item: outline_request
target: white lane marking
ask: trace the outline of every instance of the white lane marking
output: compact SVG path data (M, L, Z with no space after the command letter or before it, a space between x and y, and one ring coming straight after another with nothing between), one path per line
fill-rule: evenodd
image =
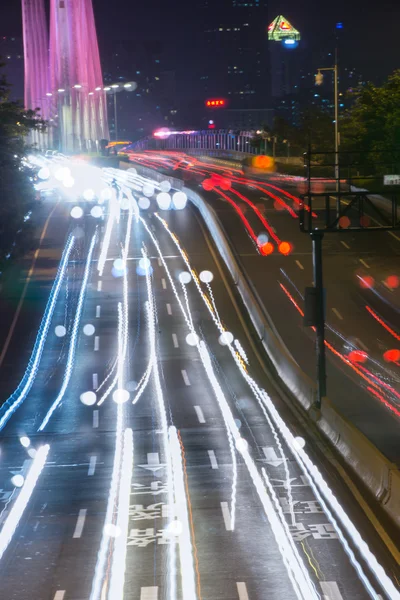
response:
M87 509L80 509L75 529L73 534L73 538L80 538L82 534L86 517L87 511Z
M222 502L220 503L223 517L225 526L227 531L232 531L231 517L229 507L227 502Z
M400 241L400 237L396 235L393 231L389 231L388 233L397 240Z
M322 591L324 595L324 600L343 600L343 597L338 587L337 583L333 581L334 582L324 581L326 582L321 581L320 583Z
M363 259L359 259L359 263L360 262L368 269L370 269L370 267Z
M158 600L158 587L154 586L155 587L142 587L141 589L140 600Z
M163 277L161 280L162 286L164 290L168 288L167 287L166 281Z
M160 257L158 257L158 266L161 267L162 267L162 261Z
M96 318L99 318L100 317L101 307L102 306L98 305L96 307Z
M179 344L177 336L175 333L172 333L172 338L174 347L177 348L179 347Z
M93 412L93 428L98 428L99 424L99 410L97 409L96 408Z
M394 290L394 288L390 287L385 280L382 280L381 282L386 288L387 289L391 292L395 291Z
M341 241L340 243L347 249L350 249L350 247L347 243L342 240Z
M332 308L332 312L339 318L337 319L343 320L343 318L339 311L335 308Z
M102 280L99 280L97 286L97 291L101 291L102 289Z
M280 456L277 455L275 448L271 447L264 447L262 448L265 458L266 459L260 459L262 460L268 464L272 466L276 466L277 467L281 465L285 462L285 459Z
M186 386L190 386L191 384L187 373L186 370L182 369L181 372L184 382Z
M245 583L243 582L236 582L239 599L240 600L249 600L248 592L247 591L247 587Z
M168 302L166 305L168 315L172 315L172 311L171 306Z
M60 590L56 592L53 600L63 600L65 595L65 590Z
M295 260L296 263L298 267L302 270L304 270L304 266L302 264L299 260Z
M99 336L95 336L94 341L94 351L98 351L99 349Z
M199 421L199 423L205 423L206 421L202 410L200 406L196 405L194 408Z
M93 389L97 389L98 387L98 375L97 373L93 373L92 378Z
M358 338L354 338L354 339L358 346L364 350L364 351L368 352L368 347Z
M212 450L207 450L209 457L212 469L217 469L219 468L218 463L215 454L216 453Z
M95 472L96 465L97 459L96 455L92 455L90 458L88 472L88 476L93 476Z

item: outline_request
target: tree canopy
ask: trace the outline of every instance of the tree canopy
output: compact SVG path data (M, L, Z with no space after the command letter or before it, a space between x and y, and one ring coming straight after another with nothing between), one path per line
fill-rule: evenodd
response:
M28 149L26 142L27 137L30 131L35 130L43 131L46 123L40 119L38 111L26 111L18 102L10 101L9 97L10 87L4 77L0 77L0 269L9 255L15 255L24 251L30 244L29 228L24 223L24 216L29 209L34 198L34 192L32 184L29 178L31 172L22 165L21 161Z

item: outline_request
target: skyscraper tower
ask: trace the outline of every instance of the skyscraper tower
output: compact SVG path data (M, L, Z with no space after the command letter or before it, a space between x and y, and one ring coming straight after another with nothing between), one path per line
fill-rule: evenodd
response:
M43 0L22 0L23 37L24 47L24 98L25 108L34 110L39 107L42 119L50 120L52 111L52 97L50 93L48 59L48 35L46 25L45 9ZM31 142L42 148L47 148L50 144L50 133L45 133L33 132Z
M91 0L50 0L50 83L52 92L57 98L57 108L60 136L60 145L64 151L77 151L94 150L100 139L108 139L107 109L100 62L92 4Z
M297 47L301 37L299 31L293 27L289 21L281 15L278 15L268 27L268 34L270 58L271 86L271 94L273 98L280 98L293 93L298 71L296 64L296 53L295 48Z

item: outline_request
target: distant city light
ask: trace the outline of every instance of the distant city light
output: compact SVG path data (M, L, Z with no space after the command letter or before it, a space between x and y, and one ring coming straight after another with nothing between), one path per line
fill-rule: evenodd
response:
M294 45L296 44L296 40L292 39L285 39L284 42L285 45Z
M343 24L342 22L338 22L336 25L336 29L343 29Z
M205 103L207 107L220 107L225 105L225 100L221 99L207 99Z

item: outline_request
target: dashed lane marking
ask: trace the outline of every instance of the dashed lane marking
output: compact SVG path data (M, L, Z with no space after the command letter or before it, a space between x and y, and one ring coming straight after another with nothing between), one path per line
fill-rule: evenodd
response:
M167 286L165 278L162 278L161 280L162 286L164 290L167 289Z
M186 370L182 369L181 372L184 382L186 386L190 386L191 384L187 373Z
M97 373L93 373L92 378L92 386L95 391L98 387L98 375Z
M332 312L339 318L337 319L343 320L343 318L339 311L335 308L332 308Z
M220 503L225 526L225 527L227 531L232 531L232 525L230 511L227 502L222 502Z
M102 280L99 280L97 286L97 291L99 291L99 293L102 289Z
M98 428L99 424L99 410L97 409L96 408L93 412L93 428Z
M87 509L80 509L75 529L73 534L73 538L80 538L82 535L83 530L85 522L87 511Z
M350 249L350 247L347 243L342 240L341 239L341 243L346 249Z
M179 347L179 344L177 336L175 333L172 333L172 338L174 347L177 348Z
M94 341L94 351L98 351L99 349L99 336L95 336Z
M297 260L295 261L298 267L302 270L304 270L304 266L302 264L299 260Z
M168 303L167 302L166 307L168 315L172 315L172 309L170 304Z
M65 590L60 590L56 592L53 600L63 600L65 595Z
M140 600L158 600L158 587L154 586L152 587L142 587L141 589Z
M218 463L215 454L216 453L212 450L207 450L209 457L212 469L217 469L219 468Z
M363 264L364 267L365 265L365 268L370 269L370 267L363 259L359 259L359 262Z
M236 582L237 589L238 593L239 600L249 600L246 583L242 582Z
M93 476L95 472L96 465L97 459L96 455L92 455L89 461L88 476Z
M343 597L336 582L322 581L320 583L322 591L324 595L324 600L343 600Z
M101 307L102 306L98 305L96 307L96 318L99 318L100 317Z
M203 412L200 406L196 405L194 407L199 423L203 424L204 423L206 422Z

